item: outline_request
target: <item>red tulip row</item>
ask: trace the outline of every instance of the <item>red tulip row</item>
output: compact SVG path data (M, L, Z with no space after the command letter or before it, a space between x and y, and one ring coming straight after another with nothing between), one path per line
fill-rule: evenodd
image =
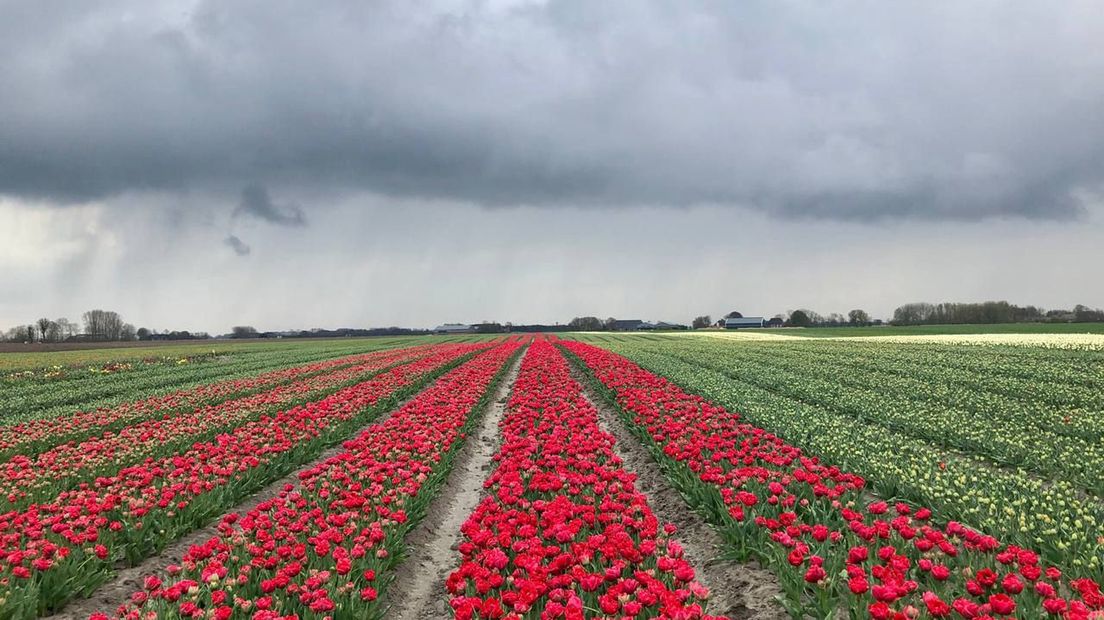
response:
M0 465L0 495L14 508L25 507L30 501L50 498L79 482L94 479L98 474L109 473L151 454L163 453L169 448L208 439L212 434L238 425L269 411L316 399L344 385L364 380L390 366L406 362L428 353L428 349L401 349L370 354L355 364L279 385L270 390L197 408L189 412L141 421L87 440L63 443L32 457L17 455Z
M521 344L504 342L447 374L388 418L344 444L345 451L299 474L300 486L288 485L279 495L243 515L229 514L219 522L219 535L190 548L181 566L172 567L167 582L154 575L145 578L145 589L132 595L132 603L114 612L117 617L129 619L235 617L272 620L283 617L375 617L383 613L378 598L401 549L403 537L419 519L450 468L452 458L476 419L472 413L490 401L494 385ZM92 619L106 619L108 614L95 614Z
M613 437L599 429L596 410L586 401L560 352L546 341L535 342L525 357L502 425L503 445L495 459L499 465L484 485L490 492L463 525L462 564L446 581L457 618L702 618L707 591L695 581L695 574L678 544L668 538L675 528L661 525L634 484L635 476L623 469L613 450Z
M291 381L343 367L370 361L384 351L348 356L265 373L252 377L227 380L125 403L109 408L78 412L68 416L37 419L11 425L0 426L0 458L18 454L27 455L69 441L80 440L105 430L115 429L137 421L162 417L176 412L191 410L204 405L220 402L235 397L258 392ZM412 352L425 351L426 347L421 346L405 349Z
M977 618L1062 616L1076 620L1104 617L1104 598L1098 584L1088 579L1067 579L1058 568L1044 565L1033 551L1001 543L954 521L941 526L931 521L931 511L901 503L891 506L868 495L863 479L826 464L762 430L741 422L738 415L683 390L620 356L590 345L573 342L560 345L579 358L620 406L626 418L659 459L675 462L673 481L701 508L709 511L742 555L754 555L771 564L782 580L790 613L827 617L843 607L854 617L892 618L941 617Z
M265 484L313 458L320 451L428 380L486 345L442 345L417 361L395 367L369 380L341 390L321 400L262 417L179 453L154 457L59 495L53 501L0 515L0 617L28 618L55 608L74 595L90 593L109 576L114 560L125 559L132 563L163 548L171 540L197 527Z

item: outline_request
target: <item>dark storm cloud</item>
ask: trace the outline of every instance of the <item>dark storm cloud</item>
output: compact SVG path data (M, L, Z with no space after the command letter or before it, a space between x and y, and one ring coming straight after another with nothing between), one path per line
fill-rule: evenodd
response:
M306 226L306 220L301 208L296 205L290 205L278 206L274 204L266 188L252 183L243 189L239 203L233 213L234 217L249 216L257 218L276 225L296 227Z
M231 234L224 239L224 244L229 247L239 256L246 256L250 254L251 250L250 246L248 245L235 235Z
M303 211L272 203L264 189L376 193L486 205L685 206L704 203L752 208L780 216L860 220L892 218L971 220L1008 216L1065 220L1082 214L1082 197L1104 185L1104 64L1096 50L1104 32L1104 16L1095 0L1064 3L1061 12L1044 3L860 2L721 3L710 1L469 0L294 3L290 2L178 0L174 2L44 0L0 6L0 193L61 203L87 201L136 190L213 192L232 199L246 181L256 181L257 195L244 197L237 211L285 226L305 223Z

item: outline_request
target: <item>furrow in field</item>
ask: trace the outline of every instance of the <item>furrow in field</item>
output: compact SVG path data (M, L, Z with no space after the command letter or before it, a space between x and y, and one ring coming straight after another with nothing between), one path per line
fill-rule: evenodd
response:
M452 618L443 584L448 574L457 567L453 553L460 538L460 527L482 496L482 483L491 467L499 445L498 427L520 368L520 355L511 365L495 393L493 403L480 421L477 433L466 441L443 488L426 511L427 517L408 537L409 550L395 577L396 585L391 592L401 592L401 596L389 596L388 616L400 620L416 620L426 618Z
M956 522L941 523L928 509L900 502L893 506L870 498L863 478L806 455L783 440L741 420L740 416L697 396L613 353L583 343L566 343L562 346L576 356L624 413L625 418L668 464L668 474L695 508L708 511L728 530L726 537L735 555L763 559L780 577L791 613L825 617L838 613L884 617L924 608L935 617L950 614L953 609L965 617L1018 614L1034 617L1067 610L1079 618L1104 607L1099 582L1075 578L1093 570L1087 565L1072 566L1068 577L1029 548L1007 545Z
M490 399L521 344L502 342L443 376L431 387L342 445L343 450L297 473L298 480L280 489L275 496L222 518L214 534L191 546L169 576L148 575L128 609L106 611L124 617L141 617L153 613L159 618L189 617L195 609L210 610L217 617L228 617L236 611L253 618L301 617L378 617L382 612L382 597L401 557L405 535L418 523L446 478L456 456Z
M69 598L90 593L111 574L113 561L124 560L132 564L164 548L171 541L196 528L252 492L307 461L395 402L487 345L452 345L438 348L431 355L383 373L370 380L339 391L322 400L263 417L177 454L152 458L73 491L64 492L52 501L0 515L0 556L0 581L5 587L0 593L0 616L26 619L59 607Z

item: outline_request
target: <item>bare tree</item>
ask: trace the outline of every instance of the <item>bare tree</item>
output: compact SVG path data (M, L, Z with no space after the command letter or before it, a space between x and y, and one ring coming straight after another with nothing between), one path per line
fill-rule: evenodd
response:
M93 340L106 341L122 340L124 323L117 312L97 309L83 313L83 320L86 334Z
M693 319L692 324L693 329L699 329L708 327L712 325L712 321L710 315L703 315L697 317Z
M59 334L59 340L63 340L77 335L79 328L77 324L64 317L56 319L55 323L57 326Z
M236 338L254 338L258 337L258 333L255 327L249 326L234 326L231 333L231 337Z
M40 341L45 342L47 341L47 334L53 322L47 318L39 318L36 323L40 336Z
M45 339L49 342L59 342L63 340L63 337L60 325L55 321L51 321L46 333Z

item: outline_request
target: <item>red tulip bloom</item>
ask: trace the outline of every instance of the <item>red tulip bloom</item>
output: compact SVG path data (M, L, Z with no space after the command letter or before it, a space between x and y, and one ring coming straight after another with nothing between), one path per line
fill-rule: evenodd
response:
M932 592L928 591L923 594L922 599L930 615L936 618L950 616L953 608Z
M1059 615L1066 611L1067 607L1067 604L1065 600L1061 598L1049 598L1043 601L1043 607L1046 612L1051 615Z
M988 602L991 609L996 613L1000 615L1010 615L1016 610L1016 602L1006 594L995 594L989 597Z
M958 598L953 602L952 606L956 613L965 619L969 620L977 617L980 612L980 606L974 601L964 598Z

